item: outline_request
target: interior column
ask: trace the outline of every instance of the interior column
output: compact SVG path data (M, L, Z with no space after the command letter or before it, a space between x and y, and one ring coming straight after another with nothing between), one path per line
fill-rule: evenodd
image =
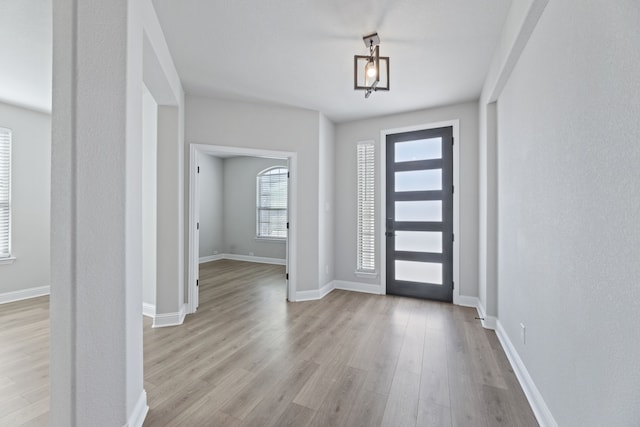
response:
M120 0L106 2L99 0L54 0L53 9L52 212L51 357L51 426L127 426L141 425L147 410L143 381L141 250L141 138L142 25L134 1Z

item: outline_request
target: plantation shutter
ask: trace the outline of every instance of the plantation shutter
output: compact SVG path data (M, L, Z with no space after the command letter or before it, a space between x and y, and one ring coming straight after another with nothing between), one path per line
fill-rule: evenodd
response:
M375 272L375 204L374 183L375 175L374 166L375 154L373 142L365 142L357 144L357 271L366 272Z
M277 167L264 171L258 175L257 202L257 236L267 238L286 238L287 228L287 194L288 172L286 168Z
M10 255L10 178L11 156L11 130L0 127L0 258L8 258Z

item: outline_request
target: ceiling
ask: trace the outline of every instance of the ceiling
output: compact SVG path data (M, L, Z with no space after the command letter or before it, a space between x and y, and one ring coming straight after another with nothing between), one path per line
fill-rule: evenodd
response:
M321 111L336 122L444 105L478 98L510 4L510 0L188 0L152 0L185 90L192 94L293 106ZM353 91L353 55L367 53L361 37L377 31L381 39L381 55L390 57L390 92L375 92L369 99L364 99L364 91Z
M40 111L51 111L52 71L52 15L51 0L0 0L0 101L21 106Z
M186 92L199 95L297 107L320 111L336 122L444 105L478 98L510 4L510 0L189 0L152 0ZM38 110L51 111L51 41L52 27L51 0L1 0L0 5L0 100ZM390 57L391 91L374 93L368 100L363 91L353 91L353 55L367 53L361 37L377 31L381 39L381 55Z

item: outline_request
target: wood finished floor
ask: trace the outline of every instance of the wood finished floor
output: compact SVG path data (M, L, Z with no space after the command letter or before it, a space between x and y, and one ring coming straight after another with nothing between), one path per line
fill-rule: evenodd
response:
M538 426L494 333L483 329L475 318L475 310L445 304L406 298L335 291L319 301L296 303L285 302L284 267L225 260L200 265L200 307L197 314L187 317L182 327L152 329L148 319L144 319L145 383L150 409L143 426L485 426ZM0 306L0 426L46 426L48 422L48 297Z
M26 426L49 426L49 297L40 297L23 301L0 305L0 427Z

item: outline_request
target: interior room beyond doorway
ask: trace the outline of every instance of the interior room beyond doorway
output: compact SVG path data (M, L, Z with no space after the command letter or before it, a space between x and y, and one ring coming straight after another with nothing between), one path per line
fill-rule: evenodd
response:
M192 144L190 162L190 186L189 299L189 309L192 314L198 307L200 263L226 259L284 266L285 280L283 287L287 298L295 294L295 224L295 179L296 157L295 153Z
M205 154L200 156L198 181L200 202L199 217L199 261L204 262L224 258L286 265L286 175L283 186L278 187L275 179L267 180L280 175L272 172L286 172L288 168L287 160L244 156L219 156ZM263 208L260 203L267 203L283 196L285 201L275 200L272 204L278 204L279 209L270 205ZM257 194L261 182L264 182L262 194Z

